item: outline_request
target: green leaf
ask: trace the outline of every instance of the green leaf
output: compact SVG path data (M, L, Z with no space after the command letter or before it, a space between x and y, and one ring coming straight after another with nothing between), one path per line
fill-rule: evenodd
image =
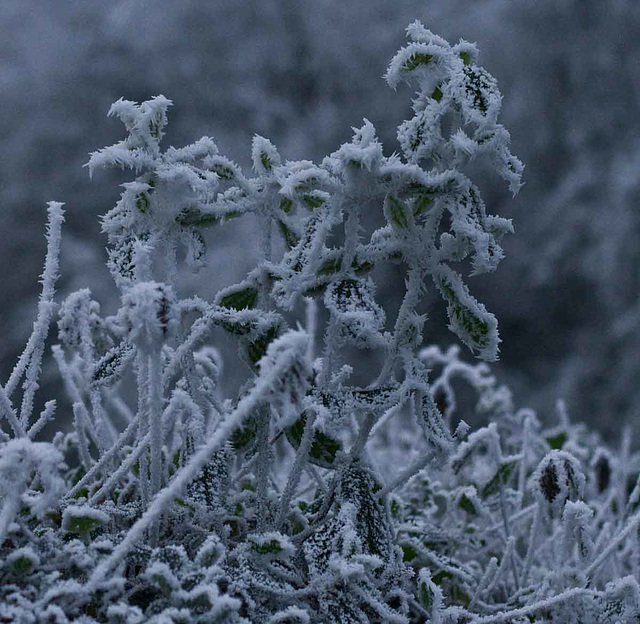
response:
M410 226L410 218L404 202L395 197L390 195L387 198L385 202L385 213L389 222L403 230L408 230Z
M69 478L72 486L74 486L83 478L86 473L84 466L80 466L76 469L74 469L69 472Z
M10 565L11 570L14 574L22 576L28 574L38 566L40 562L36 554L29 548L21 548L16 551L7 557L7 561Z
M375 494L376 481L368 467L362 464L358 459L350 462L343 474L340 482L339 501L347 501L352 503L357 507L356 520L356 531L361 541L364 553L380 556L385 561L390 554L390 546L394 532L389 522L388 515L383 505Z
M421 66L425 66L431 63L433 56L429 54L416 52L407 59L402 66L402 70L408 72L412 71Z
M463 493L459 500L458 505L463 510L470 515L474 516L478 513L472 500Z
M291 199L284 197L280 202L279 207L283 212L288 213L291 211L293 205L293 201Z
M437 585L442 585L446 580L450 580L454 578L452 573L445 570L441 570L435 574L432 578L433 582Z
M262 152L260 154L260 161L262 165L266 171L271 171L273 166L271 159L266 153Z
M433 196L425 193L416 196L413 201L413 214L417 217L421 215L430 209L433 204Z
M322 198L312 194L306 194L301 196L302 200L308 208L312 210L318 208L324 204L325 200Z
M225 180L232 180L235 176L235 172L229 167L219 163L211 164L211 170L215 172L219 177Z
M470 65L471 63L471 56L469 52L463 51L464 52L460 52L459 56L463 61L464 65Z
M138 194L136 198L136 202L135 203L137 208L141 213L146 214L150 212L150 201L148 195L143 192Z
M249 342L246 348L248 358L251 365L255 367L262 358L265 355L269 345L278 336L280 329L280 325L271 325L268 330L253 340Z
M175 220L178 224L185 227L190 226L197 226L204 227L213 225L219 221L219 218L214 214L210 213L206 213L194 207L189 207L183 209L177 216ZM230 215L226 215L227 218L231 218Z
M317 430L314 432L309 455L309 461L323 468L332 468L336 458L337 454L341 449L341 443L337 440L329 436L321 431ZM285 430L286 437L294 448L298 449L300 445L306 423L306 415L304 412L299 419L292 425Z
M108 516L104 513L92 508L71 506L66 508L63 513L63 521L62 528L67 532L76 533L82 536L88 536L93 530L105 525L108 521Z
M255 306L257 299L258 293L256 289L252 287L246 287L227 294L220 299L219 304L224 307L239 310L256 307Z
M420 585L420 599L422 604L427 610L431 610L434 600L434 595L433 588L427 583L422 582Z
M334 256L329 256L322 264L318 270L318 275L326 275L333 274L339 272L342 266L342 259L341 255L336 255Z
M80 488L74 496L75 499L83 498L84 497L88 497L89 493L89 491L88 487L82 487L84 488Z
M249 417L244 426L234 431L230 438L231 443L236 451L244 450L255 441L257 433L257 421L255 417Z
M58 509L49 511L45 515L57 528L61 528L62 518L60 511Z
M510 477L514 471L517 465L517 461L513 460L502 463L494 476L483 488L481 492L482 498L486 498L499 492L502 487L507 484Z
M107 352L96 364L92 374L91 381L96 384L103 385L109 385L118 381L121 377L125 366L134 353L134 349L132 344L128 342L123 342L118 345Z
M359 274L365 273L369 271L374 268L374 263L367 261L358 262L356 257L352 263L352 267L356 275L361 275Z
M278 220L277 222L280 231L284 238L286 244L289 249L291 249L298 245L300 239L282 220Z
M494 316L470 295L460 276L445 265L440 265L439 270L434 271L433 278L438 289L448 305L447 310L450 321L449 328L474 352L479 350L479 357L486 360L493 360L497 358L499 341L497 333L497 322Z
M559 434L549 436L545 438L552 450L561 450L567 440L567 434L564 430L558 433Z
M282 551L282 547L280 543L277 539L273 539L267 542L259 543L251 542L251 547L256 553L261 554L278 554Z
M401 547L403 554L403 562L409 562L413 560L418 556L418 552L416 550L412 545L407 543L402 543Z

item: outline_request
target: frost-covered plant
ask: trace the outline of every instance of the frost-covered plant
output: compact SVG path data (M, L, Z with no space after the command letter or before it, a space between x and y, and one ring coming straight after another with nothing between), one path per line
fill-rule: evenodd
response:
M352 139L320 163L284 161L269 140L255 136L252 148L254 176L247 176L206 137L184 148L160 149L170 101L161 96L140 104L119 99L111 108L129 132L124 141L90 155L89 171L115 166L136 171L117 204L102 220L109 242L109 267L122 297L118 314L104 318L88 289L71 294L60 306L54 356L72 406L73 432L57 433L52 443L31 441L57 410L51 401L33 422L33 402L53 301L62 218L61 205L50 203L49 246L38 318L29 344L0 396L0 407L7 424L0 449L1 619L12 621L189 622L394 622L605 621L638 616L638 463L627 446L617 458L563 414L559 427L546 432L530 410L515 411L508 390L497 386L485 363L473 366L460 361L457 349L424 348L421 299L432 282L445 300L451 330L482 360L496 359L499 342L496 319L470 293L462 275L493 272L503 255L499 239L512 229L509 220L489 215L465 168L474 158L486 158L516 193L523 166L509 151L509 134L496 122L502 100L494 79L477 64L476 46L462 41L453 47L416 22L408 28L410 43L394 57L385 78L393 88L403 81L417 86L413 117L398 128L402 155L385 156L372 124L365 120ZM261 259L240 283L219 291L213 301L181 295L180 256L195 270L207 267L205 231L247 214L259 224ZM235 338L249 377L236 396L225 394L221 355L213 343L221 331ZM376 298L375 275L389 262L405 274L406 293L397 312ZM456 399L456 378L468 382L489 425L472 432L463 419L465 403ZM25 376L20 414L10 399ZM382 365L374 371L370 353L379 354Z

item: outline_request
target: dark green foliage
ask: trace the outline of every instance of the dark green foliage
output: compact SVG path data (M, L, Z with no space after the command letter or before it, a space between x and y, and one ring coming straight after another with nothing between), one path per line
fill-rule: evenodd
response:
M317 429L313 435L311 446L309 453L309 461L323 468L332 468L338 453L341 449L341 443L337 440ZM287 438L293 447L297 449L301 442L307 418L304 412L296 422L285 430Z

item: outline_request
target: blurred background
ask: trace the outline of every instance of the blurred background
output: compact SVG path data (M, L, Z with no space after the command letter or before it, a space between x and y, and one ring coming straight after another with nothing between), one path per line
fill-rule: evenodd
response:
M505 240L506 259L495 274L469 280L472 291L498 318L502 340L501 360L492 370L513 389L517 404L536 408L542 420L551 420L556 398L565 398L572 419L588 421L613 442L627 421L640 430L640 20L640 4L635 0L484 0L353 0L246 0L237 3L218 0L123 0L97 4L83 1L3 0L0 29L0 379L4 384L33 324L44 251L45 202L52 199L67 203L60 297L75 289L89 286L107 313L117 309L116 293L104 264L106 256L98 218L116 203L125 176L119 172L98 173L92 182L84 165L90 152L124 138L122 123L105 117L111 103L120 97L140 101L161 93L174 101L165 145L184 145L206 134L215 139L222 153L248 168L253 133L271 138L285 159L319 159L338 148L365 116L374 123L388 155L397 149L396 126L409 115L411 92L406 88L393 92L381 78L392 55L405 42L404 29L415 18L453 43L461 37L479 44L481 62L497 79L504 98L502 121L512 133L513 150L526 165L524 188L513 201L500 179L487 175L480 182L489 211L514 219L516 234ZM239 237L253 226L246 223L214 236L214 244L234 261L206 269L199 278L208 290L240 280L254 258L251 242L238 246ZM446 329L444 309L432 291L424 340L445 346L457 340ZM57 391L52 376L46 376L42 395ZM393 275L381 288L393 298Z

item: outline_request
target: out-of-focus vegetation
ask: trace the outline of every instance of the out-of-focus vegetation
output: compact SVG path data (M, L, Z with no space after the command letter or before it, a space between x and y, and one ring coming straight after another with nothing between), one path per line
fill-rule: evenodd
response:
M5 1L0 22L0 83L3 101L0 122L1 275L0 341L4 344L0 373L4 379L30 328L34 287L44 250L42 206L50 197L66 202L69 215L62 270L64 291L86 285L87 270L95 271L94 296L104 302L115 298L104 269L103 240L95 219L117 200L117 175L92 185L83 166L89 151L120 138L120 124L101 121L110 103L121 96L140 101L160 92L176 101L166 144L185 144L205 134L213 136L224 152L242 164L250 162L245 147L254 132L272 138L285 158L321 157L348 139L348 127L367 117L379 128L393 128L407 115L407 100L382 87L380 69L396 48L398 32L415 17L451 40L461 36L479 42L483 63L496 76L505 95L504 119L512 134L514 149L527 164L524 188L513 207L502 208L507 198L497 180L487 174L483 190L489 209L514 218L517 235L505 241L507 260L491 280L476 279L473 290L500 319L503 339L501 376L514 387L520 401L541 409L542 419L555 398L563 395L572 413L610 433L640 410L640 361L637 357L640 325L638 244L640 184L640 70L636 53L640 47L640 5L630 0L540 0L463 2L459 0L342 2L327 0L311 4L296 0L247 1L242 3L142 1L100 3ZM237 261L238 278L246 272L253 249ZM217 244L233 245L233 228L218 236ZM395 297L394 275L388 275L388 299ZM430 315L443 315L434 292ZM385 146L396 145L394 136L380 135ZM449 342L449 336L428 336L429 342Z

